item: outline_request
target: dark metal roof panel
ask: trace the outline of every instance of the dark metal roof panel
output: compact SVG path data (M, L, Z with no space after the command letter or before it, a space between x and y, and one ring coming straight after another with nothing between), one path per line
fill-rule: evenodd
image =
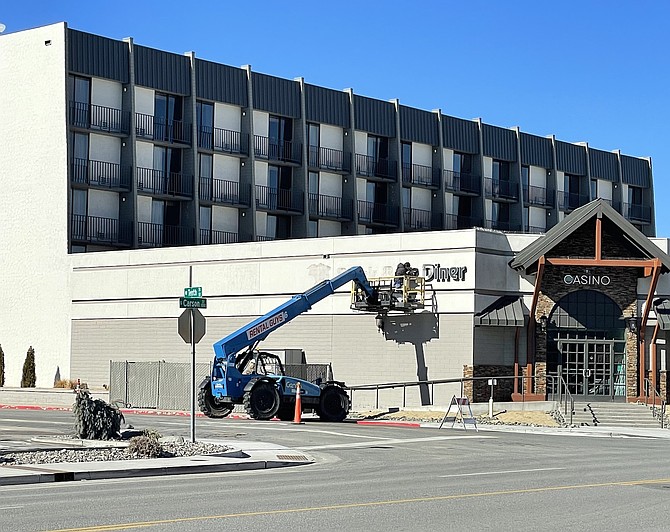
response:
M650 188L650 166L647 160L629 156L623 155L621 156L622 178L623 183L646 188Z
M474 322L475 326L491 326L514 327L523 327L525 322L525 318L529 313L520 296L502 296L492 304L482 311L474 315Z
M509 264L514 270L527 272L540 258L563 241L568 239L574 232L591 219L597 216L602 216L612 221L614 225L620 229L626 239L635 246L648 258L659 258L662 263L662 273L670 272L670 257L654 244L634 226L613 208L609 204L606 200L599 198L575 210L561 222L554 226L544 235L540 237L521 251L517 255Z
M355 129L386 137L396 137L395 118L395 107L392 103L366 97L354 95Z
M328 124L338 126L344 128L350 128L350 112L349 95L342 91L324 88L309 84L305 84L304 88L305 92L306 118L308 121Z
M71 29L67 30L67 46L69 70L74 73L114 80L123 83L129 83L129 49L127 43Z
M525 165L530 165L549 169L553 167L553 163L552 142L550 138L542 137L520 132L521 163Z
M586 147L560 141L556 141L557 170L565 172L569 174L580 175L582 176L587 175L586 156Z
M615 182L618 181L618 159L616 153L608 152L590 148L589 151L589 160L591 177Z
M253 100L254 108L260 110L275 114L293 118L300 118L301 114L300 109L300 86L298 82L263 74L252 72Z
M248 82L246 72L238 68L199 59L196 59L196 87L197 97L240 106L241 107L248 107L248 102L247 90Z
M491 125L483 124L482 136L483 140L483 155L505 161L517 161L516 136L515 131Z
M146 47L134 45L135 61L135 81L136 85L180 95L189 96L191 92L190 61L189 57Z
M479 152L479 128L477 121L466 120L444 115L442 116L443 138L444 147L460 152L474 154Z
M431 112L401 105L399 109L400 113L400 119L401 139L403 140L421 143L436 146L439 144L437 115Z
M670 330L670 301L666 298L661 298L653 301L652 307L656 315L657 321L659 325L660 329L665 331Z

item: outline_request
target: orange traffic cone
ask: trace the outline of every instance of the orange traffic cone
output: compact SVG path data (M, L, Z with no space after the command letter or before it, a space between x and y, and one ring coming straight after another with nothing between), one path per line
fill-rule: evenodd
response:
M296 385L296 393L295 408L294 419L293 424L302 424L301 417L302 413L301 400L301 387L299 381Z

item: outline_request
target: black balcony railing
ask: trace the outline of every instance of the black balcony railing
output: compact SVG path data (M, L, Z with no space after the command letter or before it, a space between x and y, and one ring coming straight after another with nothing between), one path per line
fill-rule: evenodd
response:
M310 167L339 172L350 172L350 157L345 155L343 151L329 148L322 147L310 146L308 150L308 163Z
M141 247L167 247L189 245L194 245L194 233L192 229L187 227L166 225L146 222L138 222L138 245Z
M498 230L503 231L521 231L521 225L509 221L493 220L487 219L484 224L486 228Z
M277 240L275 236L262 235L258 235L255 237L255 241L260 242L264 242Z
M518 189L518 184L508 181L489 178L485 178L485 191L487 197L495 199L503 199L516 200L519 198Z
M113 133L127 134L129 132L130 114L119 109L91 104L70 101L69 106L69 116L70 124L75 127Z
M647 223L651 223L651 207L639 204L624 203L624 216L630 220Z
M300 164L302 155L302 144L290 141L283 141L279 142L264 136L254 135L254 150L255 156L262 159L275 160Z
M481 180L479 176L466 173L456 172L449 170L444 170L445 188L447 191L458 194L460 193L474 195L480 195L481 191Z
M527 226L526 231L527 233L536 234L541 234L546 232L546 228L537 226L529 226L531 225Z
M309 205L309 214L314 217L351 220L353 216L353 200L346 201L339 197L311 193L308 195Z
M559 197L559 208L564 211L570 211L577 208L582 206L589 202L589 196L581 194L576 193L564 192L559 192L558 199Z
M84 159L73 159L71 166L71 180L73 184L85 185L115 189L121 189L130 190L131 186L131 167L122 167L118 164L101 161L91 161Z
M150 115L136 113L136 133L137 137L171 143L191 144L191 124L182 121L174 120L168 120Z
M223 244L235 243L239 242L238 233L216 230L200 229L200 244L204 245L215 244Z
M431 230L431 215L430 211L410 208L403 208L403 216L404 226L406 230Z
M256 185L256 207L270 211L285 211L303 213L303 193L285 189L271 187L260 185Z
M546 188L534 186L523 187L523 193L524 203L527 205L533 205L545 207L553 207L555 199L555 191L546 189Z
M150 193L155 195L178 196L188 198L192 198L193 194L193 177L189 175L145 168L137 168L137 186L138 192Z
M392 206L385 204L369 202L369 201L358 200L358 215L360 223L390 225L397 226L399 222L399 208L396 206Z
M395 161L373 157L368 155L356 154L356 173L361 176L368 177L378 177L388 179L395 179L397 175L397 166Z
M404 184L408 184L439 188L439 170L436 171L430 166L402 163L402 179Z
M481 226L481 222L480 219L475 217L451 214L446 214L446 229L469 229L475 227Z
M71 241L99 244L121 244L130 245L132 237L131 226L130 222L123 223L116 219L100 217L80 215L72 215Z
M248 135L243 135L239 132L215 127L201 126L198 132L198 146L204 149L234 154L248 154Z
M201 201L207 201L215 203L220 203L232 205L250 206L251 190L251 185L244 186L237 182L218 179L207 178L201 177L199 181L199 197Z

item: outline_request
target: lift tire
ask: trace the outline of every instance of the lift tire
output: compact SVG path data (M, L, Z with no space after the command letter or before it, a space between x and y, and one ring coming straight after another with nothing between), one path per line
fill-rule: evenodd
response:
M321 392L317 413L322 421L337 422L343 421L347 416L349 412L350 406L349 398L346 392L341 387L333 385L326 385Z
M257 382L251 390L247 391L244 395L244 402L245 410L251 418L259 420L268 420L274 417L278 411L281 403L279 394L273 382L263 380Z
M222 418L227 416L233 411L233 406L227 406L216 402L211 391L211 381L210 377L206 377L200 385L198 393L198 404L200 409L207 417L214 418Z

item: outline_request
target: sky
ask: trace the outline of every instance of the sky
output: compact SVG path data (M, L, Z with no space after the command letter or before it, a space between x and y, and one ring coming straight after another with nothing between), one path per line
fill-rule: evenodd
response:
M670 237L670 209L664 207L670 192L669 134L665 124L670 124L670 46L666 38L670 12L670 2L663 0L568 0L552 1L530 0L385 0L291 1L229 0L178 2L172 0L131 2L6 0L0 4L0 22L6 25L5 34L65 20L71 28L118 39L133 37L134 43L177 53L194 51L197 57L234 66L251 65L254 71L290 79L303 76L306 82L335 89L353 88L355 93L384 100L399 99L401 104L468 119L481 118L486 123L503 127L519 126L522 131L540 136L553 135L566 142L587 142L594 148L653 159L657 236Z

